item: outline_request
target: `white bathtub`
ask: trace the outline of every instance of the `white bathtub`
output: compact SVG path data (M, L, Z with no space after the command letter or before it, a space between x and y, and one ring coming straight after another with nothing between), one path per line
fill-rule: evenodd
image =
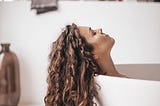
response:
M120 72L125 74L132 78L122 78L107 76L100 75L100 76L95 77L95 79L97 82L101 87L102 88L98 91L102 104L102 106L160 106L160 64L155 65L151 64L149 65L121 65L117 66ZM99 103L98 106L100 106Z

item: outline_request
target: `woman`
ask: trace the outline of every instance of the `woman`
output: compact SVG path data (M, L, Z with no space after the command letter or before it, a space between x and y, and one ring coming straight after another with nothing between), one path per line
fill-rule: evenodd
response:
M46 106L93 106L94 103L93 98L97 98L98 96L96 84L94 80L94 76L97 75L109 75L111 76L126 77L117 72L112 60L110 53L111 49L114 44L114 39L107 35L102 32L102 29L93 30L89 27L78 26L74 24L71 25L67 25L66 27L57 40L53 45L52 52L51 50L50 57L50 64L48 70L48 79L47 77L48 88L47 93L45 97L45 102Z

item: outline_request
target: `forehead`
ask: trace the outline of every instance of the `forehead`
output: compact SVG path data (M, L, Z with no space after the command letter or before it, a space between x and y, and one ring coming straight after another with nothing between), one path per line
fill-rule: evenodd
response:
M90 27L86 26L78 26L78 29L81 30L86 30L86 31L90 29Z
M80 35L86 38L86 39L89 38L90 34L90 31L91 27L85 26L78 26L79 32L80 30Z

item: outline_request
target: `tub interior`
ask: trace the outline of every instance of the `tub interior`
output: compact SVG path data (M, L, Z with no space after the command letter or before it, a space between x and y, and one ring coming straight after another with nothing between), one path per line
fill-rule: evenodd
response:
M116 65L116 67L118 71L119 72L126 75L131 78L135 79L150 80L156 81L160 81L160 64L120 64Z

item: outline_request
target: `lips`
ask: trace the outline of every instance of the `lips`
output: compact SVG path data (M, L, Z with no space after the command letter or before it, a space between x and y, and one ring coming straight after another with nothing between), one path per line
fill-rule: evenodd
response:
M111 37L108 35L108 34L104 34L105 38Z
M109 37L109 35L104 33L102 33L103 35Z
M108 34L104 34L104 38L106 39L110 39L113 43L115 42L114 38L110 37Z

